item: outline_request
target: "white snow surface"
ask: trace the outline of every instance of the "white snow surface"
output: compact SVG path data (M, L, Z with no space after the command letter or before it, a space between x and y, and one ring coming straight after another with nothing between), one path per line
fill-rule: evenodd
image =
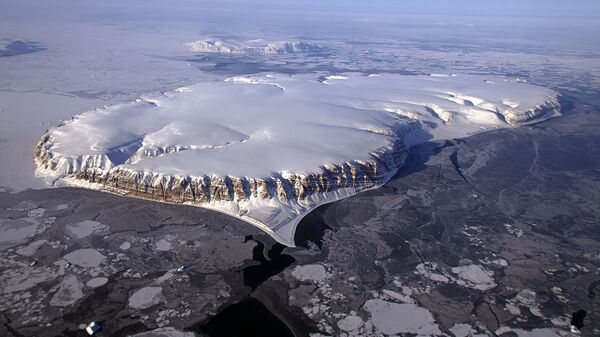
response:
M242 177L262 179L323 172L324 167L347 163L373 161L383 153L419 144L429 140L465 137L483 131L537 121L558 114L559 105L556 91L502 77L476 75L440 76L390 75L367 76L356 74L330 76L265 74L203 83L154 96L143 97L132 102L87 111L48 131L46 149L56 166L53 171L38 168L37 174L53 184L67 184L99 189L103 186L73 179L73 174L93 167L104 171L125 170L141 175L143 179L161 177L163 182L176 177ZM253 197L248 200L214 200L197 206L214 209L232 215L255 225L286 245L293 246L296 226L302 217L319 205L353 195L361 190L345 188L338 191L318 193L304 200L261 199ZM390 167L381 178L383 184L393 176L398 167Z
M209 38L185 43L184 47L193 52L208 53L240 53L284 54L318 52L324 51L320 45L311 42L295 41L281 41L271 42L261 39L241 41L214 39L216 38Z

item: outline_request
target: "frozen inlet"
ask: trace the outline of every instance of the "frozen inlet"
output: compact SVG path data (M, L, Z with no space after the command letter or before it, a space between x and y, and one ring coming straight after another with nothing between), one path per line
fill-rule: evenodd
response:
M230 78L224 81L206 82L157 96L141 98L133 102L85 112L50 130L43 136L36 150L37 173L53 184L81 186L136 197L173 203L183 203L217 210L239 218L263 230L282 243L293 246L296 226L303 216L320 205L353 195L361 191L380 186L389 180L404 162L407 147L433 139L464 137L483 130L516 125L539 120L558 113L557 93L551 90L500 77L478 76L406 76L394 75L368 76L349 74L320 78L314 75L272 75Z

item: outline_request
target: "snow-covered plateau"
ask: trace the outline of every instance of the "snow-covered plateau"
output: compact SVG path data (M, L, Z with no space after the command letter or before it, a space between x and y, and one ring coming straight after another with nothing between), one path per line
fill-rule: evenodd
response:
M53 185L79 186L140 198L205 207L223 212L241 219L261 229L283 244L293 246L296 226L307 213L319 206L385 184L403 164L409 147L431 140L465 137L482 131L534 122L559 114L558 93L549 89L502 77L475 75L422 76L349 74L333 76L267 74L207 82L130 102L87 111L47 131L40 140L35 152L37 174Z
M323 51L323 47L315 43L298 41L282 41L270 42L260 39L255 40L239 41L214 39L211 38L184 43L184 47L191 51L203 53L245 53L284 54L318 52Z

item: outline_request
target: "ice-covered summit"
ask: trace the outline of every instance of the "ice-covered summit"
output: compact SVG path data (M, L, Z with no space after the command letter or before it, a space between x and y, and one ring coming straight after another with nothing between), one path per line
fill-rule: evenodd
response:
M352 74L343 76L317 77L313 75L269 75L229 78L224 81L208 82L127 103L85 112L47 132L42 138L36 150L37 173L53 183L75 185L143 198L175 203L183 203L219 210L255 225L286 245L294 245L295 229L301 218L317 206L355 194L363 190L380 186L389 180L405 160L407 147L432 139L463 137L487 129L510 126L546 118L558 112L557 93L548 89L500 77L478 76L408 76L392 75L370 76Z
M308 42L296 41L284 41L270 42L260 39L255 40L239 41L214 39L211 38L189 42L183 45L192 52L209 53L252 53L275 54L310 53L320 52L324 49L317 44Z

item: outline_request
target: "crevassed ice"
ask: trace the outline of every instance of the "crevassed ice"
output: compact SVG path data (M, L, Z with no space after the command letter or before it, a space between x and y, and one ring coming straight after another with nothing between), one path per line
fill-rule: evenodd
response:
M558 114L559 106L556 91L506 78L475 75L441 76L365 75L349 74L330 76L269 74L203 83L131 102L85 112L50 130L43 136L36 150L37 173L52 184L68 184L161 201L194 205L218 210L244 220L260 228L282 243L293 246L296 226L302 217L319 205L353 195L363 190L380 186L389 180L404 162L407 148L430 140L463 137L482 131L537 121Z

